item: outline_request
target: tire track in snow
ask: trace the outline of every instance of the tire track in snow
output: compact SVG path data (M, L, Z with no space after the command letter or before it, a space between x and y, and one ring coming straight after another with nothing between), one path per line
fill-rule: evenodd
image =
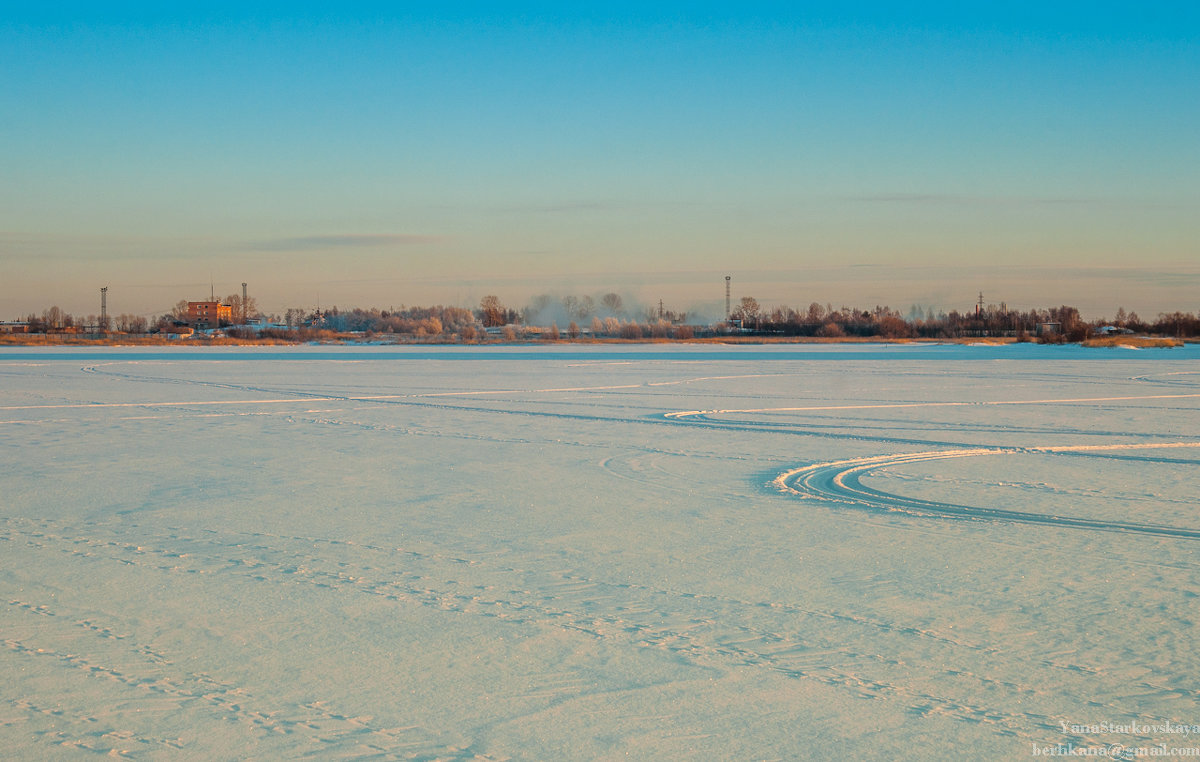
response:
M888 409L943 407L1012 406L1079 403L1172 399L1200 398L1200 394L1172 394L1170 395L1137 395L1102 397L1023 400L973 401L947 401L834 405L818 405L786 407L682 411L665 413L664 417L670 419L706 418L713 415L791 412Z
M770 483L780 491L797 496L821 499L879 511L900 512L918 516L1045 525L1067 528L1140 534L1183 539L1200 539L1200 529L1134 522L1108 521L1072 516L970 506L897 495L863 485L862 478L879 469L911 463L971 457L1030 454L1086 453L1200 447L1200 442L1176 442L1098 445L1056 446L1018 448L973 448L887 455L814 464L785 471Z
M1197 388L1200 384L1200 379L1184 379L1178 377L1185 376L1200 376L1200 371L1176 371L1141 375L1130 378L1132 381L1176 387Z
M148 401L126 402L95 402L0 406L0 410L145 407L182 407L216 405L282 404L286 403L323 401L330 402L383 402L439 398L504 396L511 395L624 391L690 384L698 382L763 377L780 374L750 374L727 376L707 376L663 381L620 384L534 388L488 389L370 395L311 391L209 381L199 379L135 374L106 369L99 365L91 365L80 368L82 373L105 376L125 381L193 386L277 395L269 399ZM123 365L129 363L112 363L109 365Z

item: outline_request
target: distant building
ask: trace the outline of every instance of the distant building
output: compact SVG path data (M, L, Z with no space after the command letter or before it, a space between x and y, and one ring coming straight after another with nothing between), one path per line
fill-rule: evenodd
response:
M188 323L197 328L211 328L220 326L223 322L227 324L232 322L232 307L217 301L188 301Z
M20 321L15 321L11 322L0 322L0 333L27 333L29 329L29 326L28 322Z

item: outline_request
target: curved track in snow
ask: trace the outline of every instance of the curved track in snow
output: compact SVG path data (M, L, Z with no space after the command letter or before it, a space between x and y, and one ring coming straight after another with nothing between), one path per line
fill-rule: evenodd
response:
M883 468L911 463L967 457L1174 448L1200 448L1200 442L1165 442L1126 444L1028 447L958 447L955 443L887 437L888 443L945 447L949 449L876 456L814 464L782 472L771 483L782 492L870 510L905 513L916 516L1009 522L1128 533L1187 539L1200 539L1200 529L1147 523L1110 521L1072 516L972 506L929 500L886 492L862 484L863 477ZM79 407L120 407L258 404L323 401L336 402L402 402L428 405L430 398L475 397L631 390L687 384L704 381L763 377L777 374L711 375L665 381L602 385L416 392L385 394L353 394L272 387L138 374L109 367L132 364L115 362L82 367L84 373L112 376L127 381L197 385L280 396L268 399L149 402L88 403L5 407L0 409ZM692 410L662 413L658 421L725 428L753 427L763 430L780 430L780 423L723 420L721 416L769 413L837 413L922 408L995 407L1197 399L1200 392L1014 400L882 402L732 409ZM1179 377L1199 375L1188 371L1138 376L1132 380L1197 389L1196 382ZM494 412L592 420L595 416L556 412L487 410ZM636 468L625 478L645 479ZM831 432L806 431L811 435L831 436ZM856 439L884 438L857 434Z
M970 506L908 497L878 490L862 484L862 478L879 469L904 464L956 458L1038 453L1069 453L1099 451L1200 447L1200 442L1160 443L1013 448L975 448L899 454L820 463L785 471L771 483L785 493L837 502L862 508L921 516L1045 525L1067 528L1120 532L1186 539L1200 539L1200 529L1143 523L1099 520L1072 516Z

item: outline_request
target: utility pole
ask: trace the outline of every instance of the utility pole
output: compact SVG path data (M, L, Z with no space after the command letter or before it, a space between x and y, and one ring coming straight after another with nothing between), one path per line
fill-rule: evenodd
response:
M244 325L247 324L248 313L247 310L247 283L243 281L242 287L241 318L240 324Z

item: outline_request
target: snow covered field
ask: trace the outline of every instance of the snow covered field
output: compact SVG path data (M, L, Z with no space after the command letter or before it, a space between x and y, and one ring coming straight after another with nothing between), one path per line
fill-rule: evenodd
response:
M833 345L760 347L652 346L522 348L18 349L0 351L0 742L8 759L70 758L96 752L145 758L691 759L1029 759L1039 748L1200 747L1200 690L1200 346L1171 350Z

